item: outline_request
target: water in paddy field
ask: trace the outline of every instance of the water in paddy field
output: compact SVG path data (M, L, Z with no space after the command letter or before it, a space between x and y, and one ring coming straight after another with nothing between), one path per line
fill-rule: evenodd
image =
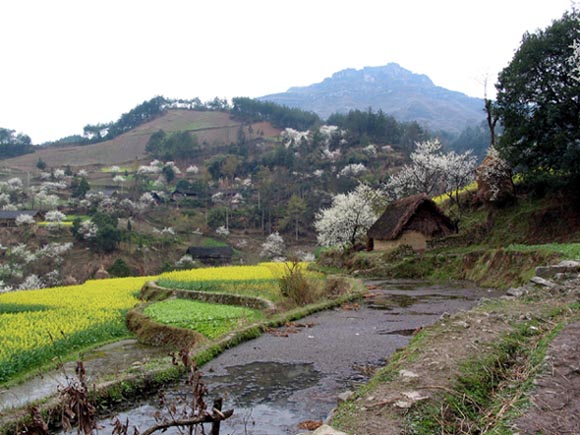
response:
M87 378L89 385L95 375L101 373L113 374L122 372L127 366L137 366L152 358L163 356L168 353L160 349L143 345L134 340L125 340L103 346L95 350L86 352L82 357L87 374ZM0 388L0 412L12 408L24 406L34 401L56 394L58 387L66 384L66 376L75 376L76 361L64 363L63 368L56 368L7 389Z
M299 433L298 423L307 420L323 420L336 405L337 395L367 381L375 368L386 364L390 355L397 349L406 346L416 328L434 323L442 314L470 308L480 297L492 297L498 295L484 289L430 286L415 282L374 281L368 283L372 294L359 306L352 304L342 308L318 313L300 320L293 327L286 327L228 350L201 368L204 381L209 388L208 405L218 396L224 397L224 409L234 409L234 416L222 423L220 434L253 435L283 435ZM152 398L119 415L122 420L128 419L142 431L154 423L153 415L158 411L157 398ZM169 387L165 394L168 399L179 397L186 393L182 387ZM107 435L111 431L104 428L98 433ZM169 435L179 433L171 429L164 433Z

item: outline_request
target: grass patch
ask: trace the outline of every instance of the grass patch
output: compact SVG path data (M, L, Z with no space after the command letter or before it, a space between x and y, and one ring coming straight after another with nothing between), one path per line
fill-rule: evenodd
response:
M511 244L505 248L509 252L522 252L526 253L533 252L538 252L546 254L559 254L564 259L580 259L580 243L548 243L546 244L527 245L523 244Z
M151 304L145 308L144 313L156 321L160 323L182 328L194 330L201 333L211 339L219 337L232 330L240 327L245 324L252 323L263 319L263 315L260 311L242 307L225 305L213 304L196 301L177 299L173 299Z

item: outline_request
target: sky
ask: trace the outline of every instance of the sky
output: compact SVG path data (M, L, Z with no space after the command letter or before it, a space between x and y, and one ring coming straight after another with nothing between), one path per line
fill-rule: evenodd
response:
M158 95L170 98L199 98L203 101L240 96L257 97L319 82L342 69L385 65L392 61L415 73L426 74L437 85L475 97L493 96L498 73L509 64L525 33L546 28L573 6L570 0L285 0L97 0L8 0L0 2L0 44L2 55L0 70L0 127L29 135L36 144L83 132L84 125L114 121L137 105Z

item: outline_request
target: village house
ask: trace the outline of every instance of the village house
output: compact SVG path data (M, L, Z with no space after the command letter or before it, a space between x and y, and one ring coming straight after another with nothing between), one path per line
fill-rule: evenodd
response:
M423 194L411 196L389 204L384 212L380 217L369 229L367 233L367 250L388 251L403 245L409 245L416 251L424 251L427 247L427 242L432 239L446 236L457 232L452 222L437 206L433 201Z
M191 256L193 260L197 260L206 265L218 265L231 264L234 251L230 246L208 247L193 246L187 249L187 254Z
M0 227L15 227L17 217L21 215L26 215L31 216L34 220L38 222L44 219L43 212L36 210L14 210L16 211L8 210L0 210Z

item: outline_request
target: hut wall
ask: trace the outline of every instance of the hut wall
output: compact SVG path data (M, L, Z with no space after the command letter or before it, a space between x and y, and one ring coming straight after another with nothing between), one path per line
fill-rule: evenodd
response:
M404 231L399 238L392 240L380 240L374 239L374 251L389 251L397 248L402 245L408 245L412 247L415 251L422 251L426 250L427 246L427 242L428 238L420 232L414 231Z

